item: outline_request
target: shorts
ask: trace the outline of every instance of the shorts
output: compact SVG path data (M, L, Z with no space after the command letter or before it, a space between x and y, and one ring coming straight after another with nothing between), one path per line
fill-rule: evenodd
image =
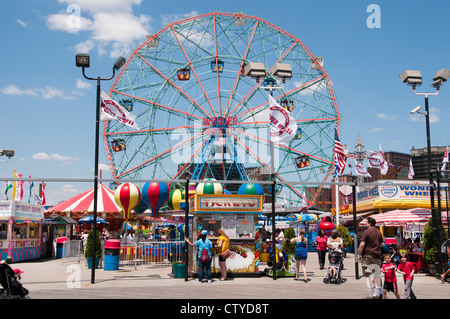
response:
M307 260L307 256L305 256L295 255L295 260L298 261L305 260L305 261Z
M364 277L368 277L373 274L376 270L377 267L380 272L381 270L381 258L374 258L370 256L363 256L361 262L362 269Z
M398 289L397 282L391 282L385 281L383 287L383 289L387 291L388 292L394 292L392 293L396 294L398 293Z

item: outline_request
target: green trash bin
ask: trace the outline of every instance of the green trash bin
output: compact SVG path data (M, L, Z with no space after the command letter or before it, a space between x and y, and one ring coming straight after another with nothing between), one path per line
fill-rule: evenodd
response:
M183 263L175 263L172 265L174 274L174 278L185 278L185 264Z

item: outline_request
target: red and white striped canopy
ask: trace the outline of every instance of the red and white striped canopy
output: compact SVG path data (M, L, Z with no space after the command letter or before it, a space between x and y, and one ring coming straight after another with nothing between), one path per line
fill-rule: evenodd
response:
M48 209L46 212L93 212L94 192L94 188L91 189L63 202L56 205ZM102 184L99 184L97 190L97 212L121 212L122 208L116 204L114 197L114 191L108 188Z
M376 226L402 226L406 224L426 224L431 216L431 210L423 208L416 208L408 210L396 210L390 211L380 214L370 216L376 220ZM447 223L446 212L442 212L442 221L445 225ZM365 219L360 222L359 226L367 226L367 219Z

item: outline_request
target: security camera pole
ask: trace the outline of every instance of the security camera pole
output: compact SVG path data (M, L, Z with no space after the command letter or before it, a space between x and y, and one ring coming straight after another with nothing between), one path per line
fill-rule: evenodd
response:
M416 113L424 114L426 119L427 150L430 191L430 205L432 216L432 224L434 244L435 267L436 271L436 278L439 278L442 273L442 269L441 254L439 253L441 242L439 224L438 212L436 212L434 198L434 184L431 163L431 149L430 134L429 109L428 96L434 96L438 95L440 87L450 76L450 70L445 69L441 69L434 75L432 86L436 88L436 93L416 93L416 86L420 86L422 83L422 77L420 71L412 70L407 70L400 74L401 81L412 87L414 92L417 95L425 96L425 112L419 112L420 107L417 107L410 112L411 114Z
M90 58L88 54L78 53L76 56L76 67L82 67L82 73L85 78L89 80L93 80L97 81L96 106L96 126L95 149L94 179L94 190L93 213L93 247L92 256L91 279L91 283L94 284L95 282L95 265L96 243L97 219L97 199L98 177L99 137L100 108L100 93L101 95L100 82L103 80L111 80L115 75L115 71L120 69L125 63L125 59L123 57L119 57L114 64L113 69L113 75L109 78L100 78L102 77L92 78L85 76L85 68L90 68Z

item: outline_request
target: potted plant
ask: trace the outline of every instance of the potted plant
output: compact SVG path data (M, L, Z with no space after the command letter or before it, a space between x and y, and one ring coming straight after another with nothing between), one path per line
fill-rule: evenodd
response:
M93 245L93 231L90 231L88 235L86 243L85 256L88 262L88 268L92 270L92 265ZM100 258L102 254L101 247L100 234L97 230L96 233L96 248L94 266L96 268L98 268Z
M284 230L284 236L285 240L283 244L283 251L287 254L287 258L286 267L288 273L285 275L290 275L295 276L295 259L294 255L295 255L296 244L291 244L291 239L295 238L296 236L295 232L293 228L288 228ZM291 269L293 270L291 273Z
M434 239L432 225L432 219L431 217L426 225L425 224L423 235L423 257L424 263L428 264L428 270L430 275L434 276L436 274L435 265L434 243ZM444 232L444 241L447 237ZM438 250L438 254L442 254L440 250ZM439 248L441 245L439 243ZM442 223L441 228L442 230Z
M346 251L350 253L353 252L353 246L352 248L353 242L351 236L349 232L348 228L342 225L340 225L337 227L337 231L340 232L341 236L341 237L343 240Z

